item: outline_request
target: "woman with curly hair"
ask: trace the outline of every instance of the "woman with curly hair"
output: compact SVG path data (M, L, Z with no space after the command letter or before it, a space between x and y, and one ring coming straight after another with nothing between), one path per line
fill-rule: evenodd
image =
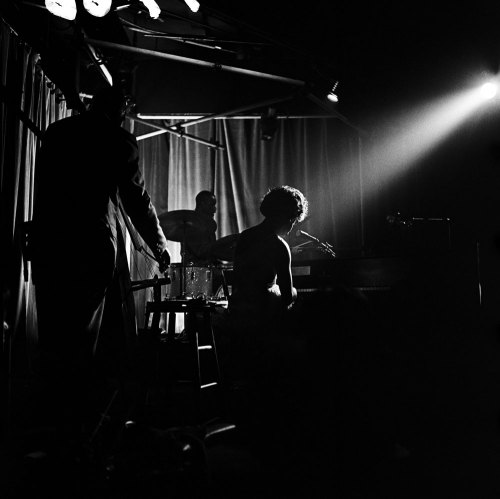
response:
M228 306L228 316L230 320L231 330L226 365L226 376L230 378L255 378L258 372L266 371L265 364L269 363L272 356L288 342L283 341L283 332L286 337L291 321L290 312L297 297L297 291L293 284L291 268L291 253L289 245L285 239L296 223L304 220L308 212L308 203L304 195L296 188L285 185L269 189L260 203L260 210L265 219L260 223L241 232L234 253L232 288Z
M308 201L298 189L285 185L270 189L263 198L259 210L265 218L261 223L245 230L239 236L234 258L232 292L229 304L229 313L249 321L254 325L265 326L291 308L297 296L297 292L293 284L291 269L291 253L289 245L285 239L295 224L304 220L308 212Z

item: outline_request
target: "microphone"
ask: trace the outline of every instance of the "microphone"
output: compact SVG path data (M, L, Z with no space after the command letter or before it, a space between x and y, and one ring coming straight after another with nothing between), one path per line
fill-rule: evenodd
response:
M320 241L315 237L301 230L297 230L295 235L298 237L302 236L310 240L315 242L320 243Z

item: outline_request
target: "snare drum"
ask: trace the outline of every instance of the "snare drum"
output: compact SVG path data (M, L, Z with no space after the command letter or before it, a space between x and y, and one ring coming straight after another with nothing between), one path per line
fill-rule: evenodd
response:
M180 263L172 263L168 269L167 274L171 281L170 285L167 288L166 299L178 299L182 294L181 284L182 278L181 272L184 271L184 287L186 298L201 298L208 299L212 297L213 293L213 270L212 266L202 266L186 265L184 266Z

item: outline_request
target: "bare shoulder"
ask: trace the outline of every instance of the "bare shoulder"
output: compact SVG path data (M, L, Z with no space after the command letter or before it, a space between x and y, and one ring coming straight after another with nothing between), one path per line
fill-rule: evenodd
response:
M280 255L288 257L290 257L291 253L289 245L287 241L282 237L278 235L276 239L277 243L276 246L278 251Z

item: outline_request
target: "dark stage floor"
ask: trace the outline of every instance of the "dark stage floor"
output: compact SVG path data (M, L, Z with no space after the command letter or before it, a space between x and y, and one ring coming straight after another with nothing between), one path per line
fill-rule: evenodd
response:
M27 497L103 498L116 499L169 497L190 498L291 498L387 499L500 498L500 353L496 329L479 315L450 314L450 309L428 305L426 309L394 307L394 300L361 297L348 294L333 297L334 309L308 307L290 336L279 341L264 371L250 382L227 381L221 385L224 405L207 406L207 416L215 419L205 424L196 424L189 390L176 390L160 381L151 386L148 400L135 424L125 429L113 450L101 455L95 448L58 448L48 431L23 424L24 401L30 396L25 379L14 379L12 416L7 441L2 450L2 498ZM330 308L332 295L324 298Z

